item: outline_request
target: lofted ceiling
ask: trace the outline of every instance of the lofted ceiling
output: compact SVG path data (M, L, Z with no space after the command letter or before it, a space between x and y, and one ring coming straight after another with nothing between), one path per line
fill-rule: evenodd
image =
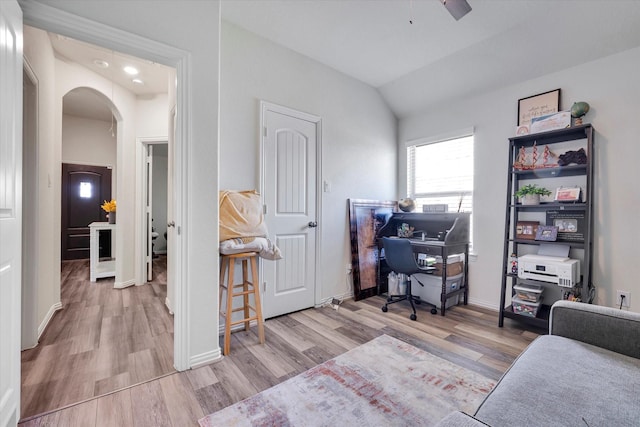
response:
M450 101L538 77L640 45L640 0L467 0L473 10L457 22L437 0L223 0L222 5L223 19L318 61L377 88L398 118Z
M531 79L635 47L640 46L640 0L468 0L473 10L457 22L438 0L221 0L222 19L313 59L378 89L397 117L403 117L448 101L459 99ZM166 91L167 77L165 67L61 37L51 35L56 55L93 69L140 96ZM127 60L138 61L145 86L133 85L129 80L120 80L121 68ZM106 62L114 62L117 67L106 70L96 69L93 59L101 53Z

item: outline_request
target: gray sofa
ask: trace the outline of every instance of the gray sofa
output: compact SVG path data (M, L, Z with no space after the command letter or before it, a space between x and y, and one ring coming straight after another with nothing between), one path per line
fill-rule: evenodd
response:
M460 412L451 413L438 423L438 427L493 426L576 426L585 427L608 426L640 426L640 313L627 312L612 308L566 301L558 301L552 306L548 335L541 336L534 340L510 367L473 416Z

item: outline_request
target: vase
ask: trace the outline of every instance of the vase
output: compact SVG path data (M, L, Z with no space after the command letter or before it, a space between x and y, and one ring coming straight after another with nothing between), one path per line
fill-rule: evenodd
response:
M540 204L540 195L538 194L528 194L521 197L521 203L524 205L536 205Z
M108 215L108 223L111 224L115 224L116 222L116 212L114 211L115 212L110 212Z

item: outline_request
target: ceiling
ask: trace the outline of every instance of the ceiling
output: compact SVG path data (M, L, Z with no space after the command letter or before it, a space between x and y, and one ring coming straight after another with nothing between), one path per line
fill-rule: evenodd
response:
M561 70L640 45L640 0L468 0L473 10L457 22L437 0L222 0L222 18L227 21L324 64L378 89L397 117L403 117L448 101L470 96ZM141 96L147 96L155 91L166 92L167 76L165 67L61 37L51 36L57 54L88 67ZM137 60L145 86L134 85L120 73L123 63ZM99 53L105 61L114 63L115 67L104 70L96 69L93 61Z
M457 22L438 0L224 0L222 4L222 18L228 21L318 61L377 88L397 117L403 117L441 104L538 77L640 45L640 0L468 0L473 10Z
M56 56L60 60L78 64L96 73L129 91L139 98L148 98L160 93L167 93L169 81L169 67L146 60L56 34L49 33L49 37ZM78 88L68 93L63 99L63 110L65 114L107 121L111 120L111 112L101 96L91 89L85 88ZM139 72L135 76L127 74L124 69L128 65L136 68ZM134 83L132 79L138 79L143 83Z

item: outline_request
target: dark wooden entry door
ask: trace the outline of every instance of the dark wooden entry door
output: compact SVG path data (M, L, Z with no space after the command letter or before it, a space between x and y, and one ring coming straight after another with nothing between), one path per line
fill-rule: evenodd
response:
M89 224L93 222L102 222L107 221L106 214L101 207L103 200L111 200L111 169L106 167L62 163L62 234L61 238L62 260L83 259L89 259ZM101 256L105 253L110 253L110 238L109 233L100 233Z

